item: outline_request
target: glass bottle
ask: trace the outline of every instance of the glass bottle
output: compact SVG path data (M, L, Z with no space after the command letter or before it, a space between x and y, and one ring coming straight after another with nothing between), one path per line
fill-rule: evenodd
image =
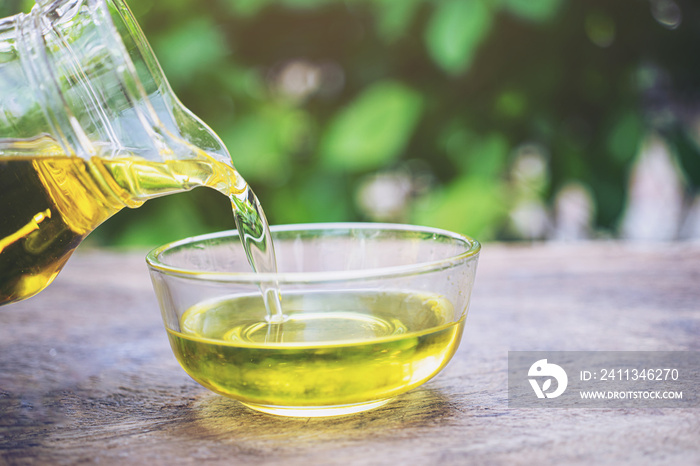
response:
M54 279L79 243L102 222L126 206L135 208L150 198L190 189L197 186L210 186L229 195L247 194L247 186L233 168L229 154L217 136L200 120L181 104L173 93L140 28L123 0L40 0L29 14L20 14L0 20L0 305L24 299L41 291Z

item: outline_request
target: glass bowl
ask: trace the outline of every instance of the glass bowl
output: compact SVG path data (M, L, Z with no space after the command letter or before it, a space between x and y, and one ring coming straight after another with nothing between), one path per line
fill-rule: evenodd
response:
M417 387L436 375L452 358L461 340L475 276L480 246L476 240L454 233L433 228L392 224L335 223L279 226L271 228L278 268L278 273L253 273L236 230L188 238L156 248L147 255L147 262L173 352L185 371L197 382L217 393L233 398L253 409L277 415L312 417L348 414L381 406L400 394ZM268 313L262 291L272 287L272 309ZM280 311L275 311L275 296L279 297Z

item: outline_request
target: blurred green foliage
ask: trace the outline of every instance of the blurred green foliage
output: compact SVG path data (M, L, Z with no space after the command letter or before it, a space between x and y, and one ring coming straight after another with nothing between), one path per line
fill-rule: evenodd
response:
M400 84L391 82L378 82L371 85L359 95L345 108L340 110L332 119L321 140L319 153L324 164L335 171L362 172L379 169L394 164L405 148L420 115L421 99L418 93Z
M234 164L256 191L271 223L379 220L419 223L456 230L483 239L518 239L528 236L511 226L513 208L525 201L538 203L551 212L558 192L573 181L580 184L593 196L593 231L615 235L625 205L630 167L648 134L662 134L675 156L689 195L697 194L700 183L700 153L698 142L700 64L696 50L700 40L700 3L690 0L399 0L132 0L130 4L178 97L218 133L231 152ZM154 244L186 235L234 227L228 202L216 192L198 191L151 201L139 209L118 214L94 233L92 240L104 244ZM28 7L29 1L4 0L0 13L10 14Z

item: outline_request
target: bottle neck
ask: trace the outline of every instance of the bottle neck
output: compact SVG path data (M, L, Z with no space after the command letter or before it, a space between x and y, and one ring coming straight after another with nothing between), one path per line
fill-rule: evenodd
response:
M24 132L10 137L29 138L50 135L66 154L79 156L86 159L96 156L108 158L135 156L154 161L198 158L203 151L223 163L231 165L230 157L220 140L211 130L180 103L171 90L142 32L123 0L60 0L51 2L41 2L27 15L17 15L13 20L15 28L15 62L11 71L16 75L15 81L23 83L26 102L19 111L25 114L30 107L32 116L43 115L43 120ZM5 73L5 68L0 61L0 81Z
M32 43L31 15L20 14L0 20L0 94L0 155L13 155L17 152L21 153L35 146L40 145L60 153L65 153L65 144L58 144L63 138L56 137L60 125L50 119L46 109L49 90L44 82L37 77L37 70L33 63L37 53L36 48Z
M41 128L32 128L35 137L40 134L44 137L50 135L61 148L66 155L84 156L94 151L91 143L75 114L71 111L70 106L59 84L61 77L54 66L62 52L61 44L56 39L51 27L39 8L35 7L29 15L17 15L16 24L17 37L16 44L19 61L24 74L29 92L44 115L49 135L36 132Z

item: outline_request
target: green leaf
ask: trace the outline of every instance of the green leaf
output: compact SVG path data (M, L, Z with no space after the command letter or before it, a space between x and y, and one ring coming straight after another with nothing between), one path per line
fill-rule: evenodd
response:
M405 34L410 26L419 5L425 0L372 0L372 4L374 8L376 20L376 25L379 35L387 42L393 42L401 36Z
M35 0L22 0L21 3L21 11L27 13L29 13L35 4Z
M666 142L672 147L685 177L690 186L696 190L700 188L700 144L693 138L693 131L689 128L677 124L670 126L664 134Z
M283 176L287 170L288 159L285 153L279 148L279 130L277 121L268 115L254 114L249 114L228 125L230 129L225 132L220 132L223 141L231 155L234 166L248 182L263 180L274 180Z
M425 38L427 48L432 59L449 74L458 74L467 70L472 63L478 48L490 32L492 25L492 13L483 0L447 0L439 3L432 15L427 26Z
M630 112L623 115L614 123L606 141L607 148L614 159L623 163L631 160L637 153L644 135L644 125L639 115L633 112Z
M230 93L231 96L240 99L254 99L264 101L266 97L266 89L264 79L258 69L245 67L233 64L229 62L223 66L218 68L217 73L223 84L226 92Z
M245 17L247 18L255 16L258 12L270 2L269 0L228 0L226 3L230 11L236 16Z
M312 171L296 179L294 183L280 188L278 192L265 201L264 207L270 218L279 223L305 223L347 221L352 218L351 196L347 192L347 184L343 175Z
M495 107L496 113L509 118L517 118L522 116L525 114L527 107L527 98L524 92L514 90L504 90L498 97L495 103Z
M376 169L388 165L398 158L411 136L421 114L422 102L420 95L413 90L396 82L386 81L374 84L360 95L332 120L321 142L320 151L324 163L331 169L359 172Z
M177 28L170 29L167 33L159 36L152 42L157 57L169 81L176 87L188 83L198 74L204 72L221 61L229 52L223 34L209 18L197 18Z
M503 183L481 177L467 175L457 179L443 190L431 193L419 201L413 214L412 222L462 233L475 237L480 240L486 240L494 238L498 227L502 225L507 215L507 209L505 189Z
M35 0L3 0L0 3L0 18L3 18L15 15L19 13L28 13L35 4Z
M496 179L506 170L506 161L510 148L507 137L498 131L484 135L477 134L463 126L459 121L455 121L446 128L442 136L442 143L450 160L463 174L477 175L486 178Z
M248 113L224 126L226 130L218 132L231 155L234 166L248 182L261 181L276 183L286 180L290 172L290 156L303 149L313 128L313 122L306 112L301 110L282 106L269 105L262 106L255 112Z
M491 133L479 139L472 148L467 169L468 174L484 176L484 178L495 179L505 171L507 157L510 150L510 146L506 137L500 133Z
M535 22L543 22L552 19L558 11L562 3L562 0L502 0L504 8L522 19Z

